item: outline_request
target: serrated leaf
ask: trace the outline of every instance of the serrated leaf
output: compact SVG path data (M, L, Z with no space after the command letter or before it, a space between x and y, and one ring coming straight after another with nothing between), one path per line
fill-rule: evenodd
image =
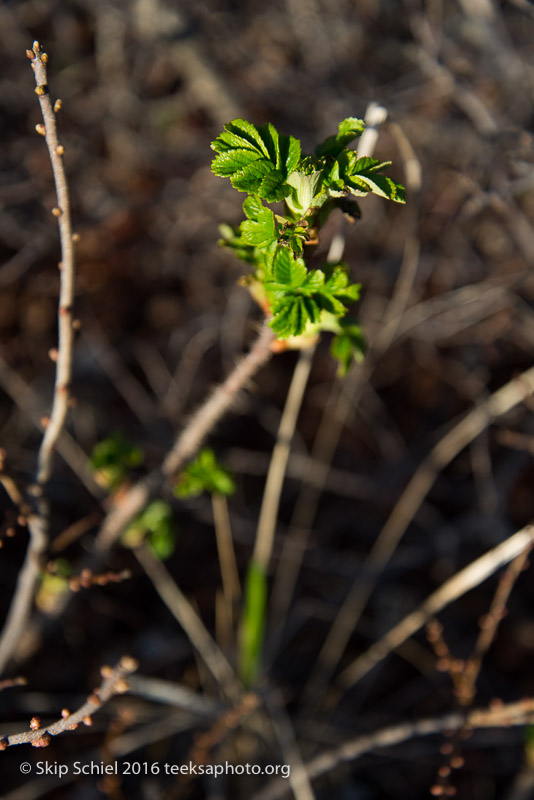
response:
M262 182L266 175L274 170L272 163L265 159L259 159L252 162L245 167L236 171L230 178L233 187L240 191L259 194L259 190Z
M247 220L243 222L241 227L242 233L242 239L245 244L264 249L268 244L277 238L274 230L274 226L268 225L263 225L259 223Z
M284 339L292 336L298 336L303 332L309 322L314 323L318 321L320 313L320 307L313 297L295 294L283 297L273 308L273 316L269 324L276 334L278 338Z
M264 249L268 247L271 242L276 241L277 237L277 225L272 211L262 205L260 199L252 196L246 200L243 206L247 219L240 225L241 239L244 244L253 246Z
M210 146L217 152L222 152L242 148L255 150L264 156L270 156L264 142L257 128L251 123L241 118L237 118L224 125L224 130Z
M215 175L222 177L229 177L238 171L242 170L253 162L262 159L261 155L255 151L242 149L235 149L230 151L226 151L219 154L213 159L211 167Z
M284 167L284 171L287 176L297 169L301 156L301 145L300 141L292 136L280 136L280 164Z
M277 283L290 288L296 288L303 284L308 274L304 261L294 257L293 253L287 248L279 247L273 260L272 273L272 279Z
M354 302L359 299L361 284L351 284L345 267L340 265L334 267L330 276L325 284L325 291L337 297L345 299L350 302Z
M279 168L281 163L280 156L280 137L278 132L274 126L270 123L266 123L257 129L262 141L271 161L276 168Z
M273 170L264 177L258 189L258 194L269 202L277 202L288 196L291 190L285 181L284 175L278 170Z
M360 136L365 128L365 124L363 120L357 118L349 117L342 121L338 126L338 133L334 136L330 136L320 145L316 148L315 153L318 156L331 156L335 157L352 141Z
M285 184L288 176L298 165L300 158L300 142L292 137L279 134L272 124L268 123L258 128L246 120L236 119L224 126L224 132L210 145L218 154L212 162L212 172L221 177L230 177L233 187L240 191L256 193L269 202L279 201L289 194L290 190Z
M341 154L338 160L340 167L340 174L350 192L358 196L364 195L370 192L375 194L400 203L405 203L405 190L403 186L390 178L379 173L389 166L392 162L381 162L370 157L355 158L353 153L346 151Z

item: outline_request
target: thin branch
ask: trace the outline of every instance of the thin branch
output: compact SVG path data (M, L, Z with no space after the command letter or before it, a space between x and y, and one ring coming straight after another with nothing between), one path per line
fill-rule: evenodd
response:
M397 745L421 736L428 736L454 729L465 722L469 730L515 726L525 726L531 724L534 718L534 698L528 698L517 702L499 706L473 710L465 717L465 712L453 712L440 717L427 718L412 722L407 722L380 729L372 733L359 736L333 749L321 754L305 764L306 780L314 779L333 770L343 763L352 762L370 752ZM252 800L279 800L289 791L287 781L276 779L254 795Z
M16 587L2 631L0 639L0 675L4 671L16 648L20 638L24 631L29 617L42 564L42 557L48 544L47 525L44 516L40 514L33 514L28 517L28 527L30 534L30 538L24 562L18 575Z
M160 490L165 480L171 477L182 468L186 461L193 457L201 446L205 438L234 403L238 394L259 369L272 355L271 347L275 338L273 331L264 325L250 352L240 360L225 381L217 387L213 393L191 418L188 425L177 438L164 460L162 466L137 483L121 497L120 504L113 507L105 520L96 541L97 550L102 551L111 547L121 533L138 513L146 506L152 496Z
M496 637L499 624L505 615L507 604L513 589L521 573L527 565L531 548L527 547L513 560L501 577L494 595L489 611L480 621L480 631L471 657L466 661L464 669L460 677L457 694L460 703L467 705L471 704L475 698L476 684L484 658Z
M129 691L129 686L125 676L137 669L137 662L129 656L124 656L114 668L108 667L103 667L101 673L104 679L99 688L94 690L83 705L75 712L71 714L67 709L63 710L61 719L48 726L40 727L40 720L33 718L31 725L32 730L6 736L0 738L0 749L4 750L10 746L30 743L36 747L44 747L48 745L52 737L67 731L74 730L81 723L91 725L91 716L101 708L112 696Z
M169 681L141 675L134 675L128 680L131 695L138 696L150 701L172 706L202 717L213 717L221 714L224 708L219 701L198 693L185 686Z
M308 379L311 368L315 347L300 350L299 358L293 374L270 463L261 506L252 558L252 562L259 566L266 573L268 569L271 555L282 488L285 477L290 448Z
M189 601L178 587L162 562L153 557L144 544L134 550L137 558L160 597L185 632L189 640L218 683L225 691L228 696L234 700L241 695L241 689L234 672L226 658L211 636L197 613Z
M17 584L0 640L0 675L4 670L16 647L29 616L41 565L42 558L48 543L48 515L43 493L43 487L50 477L52 466L52 453L63 428L68 410L74 336L72 320L72 309L74 294L74 258L69 194L62 158L64 149L58 140L54 109L50 100L46 66L48 58L36 40L27 54L31 61L36 83L35 91L39 99L44 125L37 125L37 131L44 135L49 152L57 195L58 205L53 211L58 220L61 250L60 290L59 298L58 319L59 338L57 356L54 397L51 415L46 427L38 454L36 484L33 488L34 512L27 517L30 538L24 562L18 577Z
M306 767L303 761L301 751L298 745L294 729L286 709L282 694L278 689L265 693L265 702L266 708L270 715L273 730L278 742L285 763L290 765L289 784L296 800L315 800L316 796L311 785Z
M227 616L231 628L233 625L234 613L236 604L241 596L241 590L230 521L228 510L228 504L225 496L214 492L211 498L214 523L219 561L223 587L224 602L226 606Z
M54 397L50 418L45 430L38 457L37 483L42 486L49 480L52 467L52 453L65 422L69 406L74 337L72 309L74 300L75 271L73 237L69 191L63 163L63 146L59 143L56 125L55 110L60 107L57 102L53 108L49 93L47 74L48 55L41 50L40 44L36 40L31 51L27 51L35 75L36 87L35 91L38 96L44 123L44 132L42 126L38 126L38 132L44 133L52 167L58 204L52 211L58 220L61 252L58 324L59 335Z
M416 471L396 504L363 564L330 630L319 656L317 670L313 682L308 685L308 696L318 697L322 692L344 651L348 641L357 624L378 577L386 567L395 550L441 470L445 467L496 418L506 413L529 397L534 391L534 366L507 383L461 419L433 448Z
M529 525L516 533L457 573L434 592L414 611L409 614L373 645L344 669L337 681L338 686L345 690L360 680L376 665L417 631L421 629L430 619L448 605L484 581L501 567L515 559L526 550L530 549L534 541L534 525Z

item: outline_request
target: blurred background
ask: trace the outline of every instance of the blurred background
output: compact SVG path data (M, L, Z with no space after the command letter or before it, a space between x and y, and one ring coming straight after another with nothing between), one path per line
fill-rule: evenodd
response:
M36 423L49 407L55 370L47 352L56 345L58 235L51 212L55 199L47 150L34 128L41 118L26 50L36 38L48 51L51 94L64 102L58 117L78 234L76 315L82 324L76 346L70 431L78 446L73 461L84 466L96 443L118 431L145 452L138 474L159 464L188 415L252 342L262 315L238 284L243 266L217 246L219 223L239 224L243 197L210 172L211 143L226 122L238 116L298 137L308 153L347 116L363 117L372 100L388 109L374 155L394 161L389 173L409 188L406 207L371 197L361 200L362 219L350 227L335 216L322 235L321 251L326 253L335 231L346 235L345 258L363 291L356 313L369 342L369 357L340 382L325 339L317 348L285 482L273 561L273 579L288 556L283 543L295 540L303 553L293 592L279 594L267 638L264 684L282 692L296 741L305 760L349 736L456 707L449 674L435 671L435 657L423 631L345 695L329 714L316 719L310 684L323 644L365 558L415 470L456 420L532 364L534 337L534 6L526 0L308 0L168 2L18 0L0 5L0 89L2 144L0 152L0 439L11 474L22 484L32 479L40 436ZM501 417L443 466L374 587L356 626L324 679L325 683L454 573L533 518L534 432L531 401ZM33 713L51 719L91 691L101 666L127 652L139 659L141 673L211 694L217 691L196 664L190 643L128 550L115 548L105 569L131 569L130 580L78 593L60 616L50 616L42 602L11 671L25 675L30 685L2 693L2 723L24 730ZM236 478L238 490L228 503L240 574L250 558L269 459L297 354L287 353L275 357L209 440ZM314 783L316 797L342 800L427 797L441 763L439 737L406 742L337 769ZM20 760L42 760L43 753L14 747L4 754L7 797L254 797L265 779L178 782L171 778L39 783L18 773ZM166 566L214 633L219 570L209 496L181 503L169 494L177 545ZM484 660L476 703L483 706L497 696L509 702L534 692L532 580L521 575L496 642ZM519 798L530 748L521 728L477 734L462 746L466 764L454 779L459 798ZM100 518L98 502L59 456L50 489L54 538L80 520L86 522L59 554L74 568L88 551ZM57 739L45 757L58 761L90 753L101 761L103 742L134 724L164 725L170 708L139 697L129 705L122 699L95 716L93 731ZM457 659L468 657L496 587L495 577L441 614L447 644ZM284 762L286 754L266 728L252 725L240 735L229 734L213 746L212 760ZM212 723L194 718L133 752L139 761L186 761L196 733ZM3 496L6 513L0 563L2 615L6 613L26 546L26 532L4 538L17 514ZM300 481L313 451L307 482Z

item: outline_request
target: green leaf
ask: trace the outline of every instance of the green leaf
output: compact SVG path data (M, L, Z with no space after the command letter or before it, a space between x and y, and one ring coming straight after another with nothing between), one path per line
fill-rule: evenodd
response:
M292 294L278 301L273 307L273 315L269 324L279 339L285 339L291 336L297 336L301 334L309 323L315 323L319 320L320 312L320 308L315 298L310 296Z
M144 460L144 453L142 449L130 441L120 433L116 432L95 445L91 454L89 463L91 468L96 474L97 481L110 490L116 490L126 478L129 468L134 468L141 465Z
M227 470L217 461L214 451L209 448L204 448L198 455L194 461L190 462L180 476L174 492L177 497L186 498L198 496L205 491L210 493L228 496L234 493L236 488L235 481L231 473Z
M391 162L382 162L367 156L358 159L352 151L343 151L338 160L340 167L340 175L343 179L349 191L356 196L361 196L370 192L375 194L400 203L405 203L405 190L403 186L390 178L380 174L381 171L391 165Z
M281 200L288 196L291 191L290 187L286 183L284 174L280 171L275 169L268 173L262 180L258 192L259 194L270 202L276 202Z
M266 248L272 242L277 240L278 232L278 228L272 211L262 205L260 198L255 195L246 199L243 205L243 209L247 218L240 226L241 239L244 244L250 245L261 248Z
M227 151L219 154L212 162L212 171L217 175L221 177L231 177L235 172L243 170L255 162L262 161L260 154L251 150L237 149L231 151Z
M363 120L353 117L349 117L339 123L337 135L328 137L323 143L316 148L315 152L316 156L331 156L335 157L352 141L360 136L364 130L365 124Z
M268 202L276 202L287 196L291 190L286 185L287 176L296 168L300 159L300 142L292 137L282 135L269 123L258 128L246 120L236 119L224 126L224 132L210 145L218 154L212 162L212 172L221 177L230 177L233 186L240 191L257 194Z
M212 149L219 153L242 148L250 149L258 152L264 156L268 156L269 153L258 129L251 123L238 117L224 126L224 131L211 145Z
M333 357L339 361L338 375L343 378L348 372L354 361L362 363L365 353L365 340L360 326L353 322L349 322L341 321L338 335L332 340L330 351Z
M310 173L295 171L288 177L287 181L292 191L288 195L286 199L286 204L293 215L297 217L302 217L311 206L320 189L323 172L320 170L315 170Z
M172 510L169 504L162 500L155 500L148 505L131 523L121 537L121 542L125 547L134 548L139 546L145 540L154 555L161 560L165 560L171 556L174 551L176 534Z
M350 283L345 264L326 265L324 269L307 271L304 259L295 257L290 249L280 247L275 256L271 272L265 284L272 314L269 324L279 338L283 339L302 334L308 325L316 325L319 321L321 310L340 318L347 313L347 305L356 301L359 297L360 285Z
M273 282L280 284L285 287L295 288L302 285L306 279L308 274L304 260L299 258L295 258L292 252L287 248L279 247L273 260L272 271Z
M251 686L257 678L260 667L266 620L267 598L267 578L265 572L261 566L251 561L246 575L244 601L240 640L240 676L245 686Z

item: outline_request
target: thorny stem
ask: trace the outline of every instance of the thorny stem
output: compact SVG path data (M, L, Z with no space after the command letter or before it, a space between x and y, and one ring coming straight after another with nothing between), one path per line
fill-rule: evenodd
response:
M36 484L33 488L33 505L35 510L27 516L30 539L24 563L19 574L14 595L0 639L0 675L4 670L16 647L29 616L41 565L41 560L48 542L48 524L46 506L41 490L51 475L53 450L63 428L68 410L74 336L72 320L72 310L74 291L74 258L69 193L62 157L63 149L58 140L54 109L49 95L46 65L48 58L36 40L27 54L31 61L36 83L35 91L39 99L44 125L37 126L37 131L44 134L50 157L56 189L58 205L53 212L58 219L61 253L60 289L58 315L59 336L53 405L50 418L46 426L38 455Z

